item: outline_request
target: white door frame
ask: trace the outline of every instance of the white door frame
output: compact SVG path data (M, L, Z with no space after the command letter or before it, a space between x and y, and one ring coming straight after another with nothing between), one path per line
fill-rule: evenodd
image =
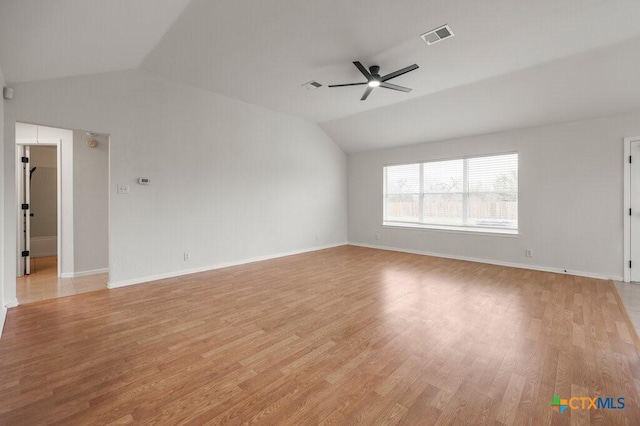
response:
M21 155L26 158L27 163L23 164L22 185L21 201L28 206L26 209L22 208L22 216L25 220L21 220L21 225L23 224L24 228L23 241L23 250L30 254L22 257L24 265L21 265L26 275L30 275L30 268L31 258L30 253L31 249L31 168L30 153L31 145L23 145Z
M633 137L624 137L624 155L623 159L624 169L624 192L623 197L624 201L623 210L624 236L623 234L624 248L624 282L630 282L631 270L629 263L631 259L631 233L629 210L631 207L631 179L630 175L631 169L630 160L629 162L631 151L631 143L634 142L640 141L640 136ZM640 157L635 161L640 162Z
M57 252L57 276L60 277L62 272L61 266L62 264L62 172L62 141L59 139L22 139L16 141L16 146L56 146L57 156ZM22 262L22 243L23 227L21 203L21 186L24 179L20 179L17 174L21 172L21 167L16 166L16 186L18 190L16 191L17 223L17 249L16 253L17 257L17 277L22 276L23 267ZM16 164L22 166L21 160L20 149L16 149Z

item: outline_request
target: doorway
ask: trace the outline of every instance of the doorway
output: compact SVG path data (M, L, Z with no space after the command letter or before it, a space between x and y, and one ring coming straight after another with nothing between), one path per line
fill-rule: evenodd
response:
M71 130L24 123L16 123L16 189L18 210L16 271L17 297L20 304L107 288L108 280L108 237L109 135L78 130Z
M624 266L624 281L640 283L640 136L638 137L629 137L624 139L624 257L625 261Z
M60 181L59 174L59 140L51 143L43 142L37 145L18 145L17 150L21 161L19 170L20 178L18 182L21 212L19 241L21 257L17 276L47 273L58 277L58 245L60 225L58 221L61 191L58 185Z

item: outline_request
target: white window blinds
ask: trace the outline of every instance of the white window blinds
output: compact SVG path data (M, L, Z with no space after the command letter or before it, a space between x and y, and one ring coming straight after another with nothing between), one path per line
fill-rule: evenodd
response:
M390 166L384 167L384 221L386 225L404 225L408 224L482 228L491 229L517 230L518 224L518 153L488 156Z

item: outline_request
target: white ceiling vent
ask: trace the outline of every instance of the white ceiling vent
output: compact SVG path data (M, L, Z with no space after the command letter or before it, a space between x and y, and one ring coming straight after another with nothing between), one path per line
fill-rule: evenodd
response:
M421 38L429 45L431 45L447 38L454 36L454 34L449 25L444 25L440 27L430 31L421 35Z
M319 88L322 87L322 84L321 84L316 81L313 80L303 84L302 86L309 90L314 90Z

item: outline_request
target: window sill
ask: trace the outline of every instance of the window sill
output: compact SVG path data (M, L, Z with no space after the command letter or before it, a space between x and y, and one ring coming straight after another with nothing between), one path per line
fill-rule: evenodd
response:
M504 237L519 237L519 231L516 229L503 229L495 228L473 227L452 226L432 225L410 223L392 222L383 222L383 228L400 229L407 229L425 231L438 231L458 233Z

